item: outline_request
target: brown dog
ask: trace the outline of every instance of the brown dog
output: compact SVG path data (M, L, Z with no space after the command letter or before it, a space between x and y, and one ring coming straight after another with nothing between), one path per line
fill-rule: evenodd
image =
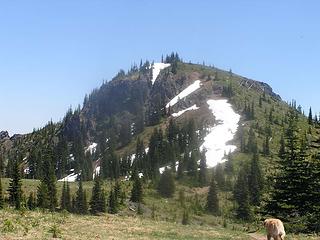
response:
M275 240L284 240L285 234L284 226L281 220L277 219L273 219L269 218L271 219L267 219L264 221L264 225L267 231L267 239L270 240L271 240L272 237Z

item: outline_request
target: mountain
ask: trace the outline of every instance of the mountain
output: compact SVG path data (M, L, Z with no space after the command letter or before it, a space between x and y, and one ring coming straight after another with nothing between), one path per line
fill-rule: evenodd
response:
M14 170L14 163L18 162L21 173L25 178L42 179L48 172L49 168L53 169L55 177L61 181L74 181L80 178L86 181L90 181L99 174L103 179L114 180L127 180L131 174L143 177L144 181L158 182L161 174L168 169L172 170L178 183L190 187L207 187L209 178L214 178L220 191L225 193L236 208L226 206L226 212L244 220L252 219L251 210L260 216L272 213L289 221L289 216L299 217L306 213L297 206L303 202L288 202L285 198L285 185L276 185L288 181L285 177L298 179L296 185L299 196L305 196L307 190L300 187L300 176L309 171L311 177L318 170L319 124L317 116L307 118L295 101L286 104L272 89L268 84L237 75L230 70L226 71L210 66L183 62L177 53L166 56L160 63L146 61L134 66L128 71L121 70L112 80L104 83L84 98L83 106L76 109L69 109L61 122L50 122L44 127L29 134L10 137L7 132L0 132L0 162L1 172L7 177L12 177ZM314 212L315 203L305 200L303 204L308 204L310 212ZM315 199L314 190L310 188L308 192L309 199ZM282 198L283 202L275 206L277 201ZM301 165L301 159L306 160L305 165ZM295 169L289 175L287 169ZM307 230L315 227L308 225ZM319 185L311 184L313 188Z
M178 55L173 54L166 57L165 63L157 63L141 62L139 66L134 65L127 73L122 70L110 81L103 84L100 88L96 89L84 99L83 106L74 110L69 109L62 121L57 123L49 122L47 126L32 133L20 136L16 135L10 138L6 132L1 132L0 148L6 166L13 158L24 159L25 168L30 164L30 156L34 149L42 148L47 144L52 144L55 149L56 155L61 157L61 148L65 149L69 157L66 161L72 161L72 156L77 154L76 148L80 146L84 149L92 143L98 143L97 152L94 161L98 160L101 151L100 147L107 138L112 137L117 152L121 154L127 153L134 153L137 138L143 139L144 144L147 145L152 131L155 127L165 129L171 118L179 125L183 125L191 118L195 120L198 130L212 127L215 122L208 104L208 99L228 99L235 111L241 115L241 124L245 127L249 119L245 107L251 108L253 103L257 118L272 111L275 116L274 122L280 124L281 119L277 116L280 112L287 111L289 107L286 103L282 102L280 96L273 92L271 87L265 83L253 80L234 74L230 71L224 71L214 67L182 62ZM59 178L74 169L79 172L81 168L78 163L71 163L58 176ZM198 89L191 89L189 94L178 99L177 95L190 86L196 83L198 81ZM235 145L240 146L239 137L236 137L233 141ZM169 102L175 97L176 103L169 106ZM60 159L56 159L54 165L59 166ZM259 107L259 101L263 103L263 107ZM82 157L76 156L76 162ZM19 152L19 156L14 156L17 151ZM258 124L262 124L262 118Z

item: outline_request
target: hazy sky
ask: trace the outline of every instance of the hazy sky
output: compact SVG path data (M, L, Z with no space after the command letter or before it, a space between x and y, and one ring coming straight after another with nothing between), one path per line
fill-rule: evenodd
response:
M50 119L60 120L70 105L75 106L82 102L84 95L100 85L104 79L110 79L120 68L128 69L133 62L138 62L142 59L159 60L162 55L176 50L186 61L205 62L224 69L232 68L233 72L268 83L286 100L296 99L305 109L312 105L314 110L320 111L317 99L320 85L318 74L320 67L320 1L267 0L261 1L253 0L249 1L177 0L153 1L149 0L85 1L76 0L34 1L1 1L0 6L0 130L7 130L11 133L25 133L42 126Z

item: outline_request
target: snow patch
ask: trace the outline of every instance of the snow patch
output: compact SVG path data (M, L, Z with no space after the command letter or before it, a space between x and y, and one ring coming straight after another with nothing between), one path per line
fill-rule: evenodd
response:
M160 73L160 71L170 66L170 64L168 63L153 63L152 67L151 65L152 71L152 85L153 85L157 78Z
M58 180L60 182L66 181L67 182L75 182L77 179L79 175L80 174L72 173L67 176L63 178Z
M160 175L161 174L165 171L165 168L170 169L171 169L171 165L167 165L169 166L159 168ZM179 162L177 161L175 164L175 169L177 172L178 168Z
M93 143L91 144L86 148L85 152L90 152L90 154L92 154L96 151L97 143Z
M215 119L218 123L217 125L211 128L209 134L204 138L204 142L201 147L201 151L204 147L206 150L206 155L207 163L208 167L213 167L220 163L225 161L225 154L235 151L236 147L235 145L229 145L228 142L232 140L238 128L239 121L240 119L240 115L234 112L230 103L227 102L227 100L208 100L207 103Z
M176 113L173 113L172 116L174 117L178 117L187 111L194 110L196 110L200 108L195 105L197 104L194 104L194 105L186 109L180 111Z
M100 170L101 168L102 167L98 166L94 169L93 174L93 179L97 176L101 175L100 174Z
M201 82L200 80L196 80L193 84L190 85L182 91L176 96L167 103L166 108L167 108L174 105L181 99L186 97L190 94L194 92L196 90L200 88L200 84Z

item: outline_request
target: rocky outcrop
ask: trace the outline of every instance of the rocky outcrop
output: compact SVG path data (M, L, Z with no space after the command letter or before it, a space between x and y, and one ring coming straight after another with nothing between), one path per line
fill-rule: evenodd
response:
M6 140L10 139L9 133L6 131L1 131L0 134L0 142L2 140Z

